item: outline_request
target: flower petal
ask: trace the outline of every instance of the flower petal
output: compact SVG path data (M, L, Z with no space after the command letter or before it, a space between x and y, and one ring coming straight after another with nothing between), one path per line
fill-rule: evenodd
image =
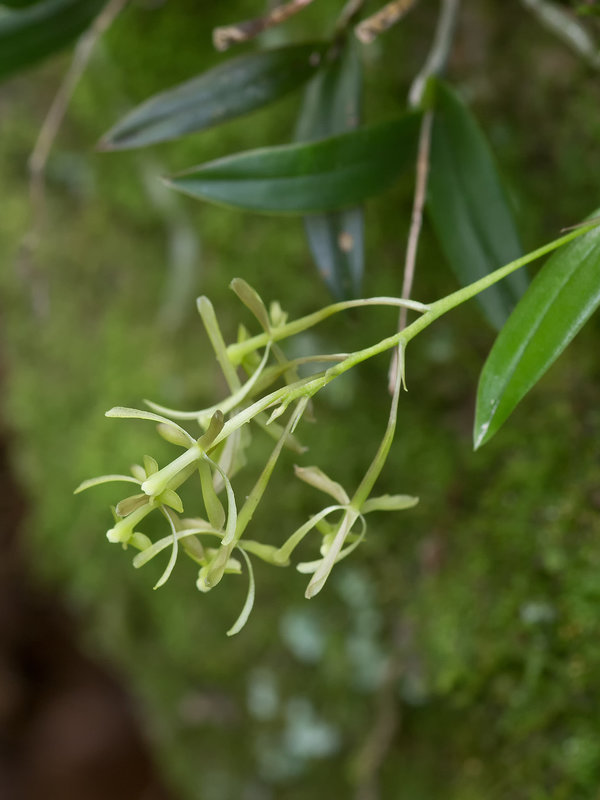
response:
M239 548L246 562L249 575L249 583L247 597L241 612L238 618L231 628L227 632L227 636L232 636L238 633L244 626L248 619L254 604L255 592L255 586L254 575L250 559L244 551Z
M95 486L110 482L118 481L134 483L140 485L141 481L134 477L126 475L114 474L101 476L83 481L74 491L74 495Z
M315 466L301 467L294 465L294 470L296 477L308 484L331 496L339 503L345 505L350 504L350 499L343 487L338 483L329 478L321 469Z

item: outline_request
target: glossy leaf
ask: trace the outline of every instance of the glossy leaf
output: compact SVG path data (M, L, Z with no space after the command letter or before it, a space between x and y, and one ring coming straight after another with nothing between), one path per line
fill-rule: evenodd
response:
M296 131L296 140L301 141L312 140L353 130L359 125L361 115L362 69L358 53L358 47L354 37L348 37L347 41L331 50L325 57L325 62L306 89ZM305 217L304 222L307 237L313 257L321 275L334 296L341 299L359 296L364 268L364 221L362 208L350 208L339 211Z
M34 4L14 11L5 10L0 16L0 79L42 59L69 44L85 31L105 4L106 0L42 0Z
M168 180L171 187L196 198L234 207L267 213L281 213L302 214L325 211L354 205L388 187L402 170L414 161L419 121L418 115L412 113L381 123L361 128L352 132L309 143L263 148L234 155L195 167Z
M321 59L324 49L323 43L307 43L252 53L232 59L187 82L154 96L131 112L107 133L100 143L100 149L111 150L140 147L181 137L186 134L208 128L252 111L274 101L303 84L313 75Z
M434 85L435 95L435 114L432 136L427 208L442 249L461 284L467 285L520 256L522 250L514 220L498 174L490 148L474 117L452 89L441 81L436 81ZM518 271L505 281L492 287L478 297L486 317L495 328L500 329L528 285L525 271Z
M511 413L519 402L554 362L600 304L600 228L596 228L554 253L538 274L497 338L482 371L478 389L474 438L476 448L491 438Z

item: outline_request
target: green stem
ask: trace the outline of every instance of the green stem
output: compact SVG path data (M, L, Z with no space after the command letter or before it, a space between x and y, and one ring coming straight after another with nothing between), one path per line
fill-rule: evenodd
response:
M390 297L374 297L355 300L337 302L310 314L286 324L275 328L271 328L270 332L259 334L244 341L230 345L227 349L227 356L231 364L239 364L247 354L266 346L269 341L275 342L295 335L310 328L331 316L342 311L353 308L366 306L383 305L408 308L424 313L429 307L419 302Z
M285 441L291 430L294 419L294 415L292 415L275 446L261 474L246 500L239 514L236 528L235 541L237 543L245 531L253 516L265 491L282 450Z
M141 488L144 493L152 497L158 496L173 484L172 482L177 479L182 472L187 476L190 465L200 460L203 456L203 451L196 443L177 458L165 467L149 477L142 483Z
M364 503L368 498L378 477L384 467L395 434L400 390L402 384L404 372L404 357L403 346L398 346L398 360L392 400L386 429L377 452L372 462L364 476L352 499L351 504L354 508L360 511Z
M318 375L302 379L293 384L287 385L275 390L241 411L225 423L221 432L213 442L213 448L235 431L240 428L266 409L283 401L288 405L295 399L305 396L309 397L329 382L326 378L327 373L319 373Z
M378 342L371 346L350 354L341 362L321 373L298 381L274 391L254 403L226 422L221 432L213 442L213 447L228 436L235 430L243 426L259 413L280 402L286 405L301 397L311 397L337 377L360 363L399 345L403 348L419 333L444 314L472 298L520 268L553 251L597 227L596 222L577 229L515 260L487 275L475 282L427 306L421 306L427 309L424 314L403 330ZM283 332L287 327L288 332L282 335L292 335L288 330L296 324L302 323L301 331L315 323L303 324L311 318L324 319L323 312L336 313L328 310L343 305L347 307L349 303L338 303L281 328L271 333ZM260 336L253 338L264 343ZM348 301L357 303L366 301ZM244 345L253 340L247 340Z
M579 228L515 260L487 275L475 282L431 304L427 313L407 327L404 332L407 336L405 338L406 343L434 321L447 312L467 301L520 268L568 243L598 226L598 222Z
M429 305L428 311L403 330L369 347L352 353L343 361L327 370L325 374L328 382L357 364L400 344L406 345L419 333L444 314L474 297L520 268L555 250L598 226L597 222L577 229L517 259L459 290Z
M376 454L352 499L352 506L359 511L367 499L386 461L395 433L400 388L402 383L404 349L407 343L422 330L448 311L465 302L530 261L547 253L581 235L582 229L578 229L501 268L468 286L453 293L430 305L429 310L402 332L390 339L398 338L398 367L387 427ZM584 232L595 226L584 227ZM337 368L332 368L331 372Z

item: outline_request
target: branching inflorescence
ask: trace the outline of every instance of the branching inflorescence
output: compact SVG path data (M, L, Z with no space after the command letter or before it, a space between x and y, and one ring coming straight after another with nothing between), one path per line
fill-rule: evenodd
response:
M250 554L278 567L288 566L295 549L312 530L320 535L320 558L296 564L298 571L312 575L305 594L310 598L320 591L335 563L349 555L366 535L366 515L372 511L406 509L418 503L415 497L404 495L370 497L393 438L402 372L398 373L387 429L373 461L353 496L316 466L295 467L296 477L329 496L331 502L290 535L279 547L246 537L247 530L284 447L300 453L304 450L294 433L313 395L363 358L358 354L330 354L288 359L277 343L312 327L336 312L358 306L380 305L401 306L423 313L428 307L416 302L383 297L337 303L290 323L277 302L268 311L260 297L243 279L233 280L232 288L257 319L263 332L252 337L241 327L238 341L227 348L212 305L206 296L197 300L198 309L231 393L218 405L192 412L174 410L146 401L150 411L118 407L107 412L107 416L155 421L159 435L184 451L162 469L150 455L132 467L132 475L107 475L82 482L76 492L111 481L123 481L136 484L140 491L120 501L114 510L114 526L106 533L109 541L138 549L133 566L142 567L165 549L171 548L169 561L155 588L162 586L171 575L180 549L200 566L196 587L204 593L215 587L227 573L240 574L245 561L250 576L248 596L242 612L228 634L238 633L248 618L255 594ZM245 461L244 453L249 443L248 423L254 423L274 437L275 445L249 496L239 506L231 481ZM201 516L187 516L178 489L190 479L198 480L202 503ZM153 543L139 528L154 509L164 516L170 534ZM307 377L299 377L298 368L310 362L334 365ZM197 424L202 432L198 439L179 423Z
M140 491L120 501L114 510L114 526L106 533L109 541L138 549L133 564L139 568L170 547L170 559L155 588L165 584L175 565L180 548L200 567L196 586L204 593L215 587L227 573L240 574L244 561L249 573L249 591L242 612L228 633L237 633L246 622L254 601L254 583L250 555L281 568L289 565L296 547L314 530L320 537L319 558L295 565L300 572L311 575L305 594L310 599L322 589L334 565L352 552L364 540L367 513L407 509L418 503L418 498L402 494L371 497L372 491L386 461L394 436L400 391L404 381L404 352L409 342L436 319L532 261L595 229L596 219L510 263L475 282L429 305L406 299L379 297L339 302L291 322L276 301L268 311L259 295L243 279L235 279L230 286L259 322L262 332L252 336L241 326L237 342L226 346L211 303L205 296L197 300L198 309L231 394L218 405L192 412L174 410L146 401L150 411L119 407L109 410L105 416L153 421L162 437L184 451L162 469L151 456L144 456L143 465L134 465L131 475L107 475L82 482L76 492L114 480L137 484ZM304 450L294 433L312 398L329 383L364 360L395 348L398 359L388 423L377 451L353 495L315 466L295 468L296 477L329 496L330 502L298 528L279 546L246 537L246 533L284 447L300 453ZM387 305L409 309L420 314L409 326L375 344L358 351L288 359L279 343L312 327L336 313L354 307ZM239 506L231 481L245 462L245 451L250 443L249 422L273 435L275 446L249 494ZM198 480L202 503L201 516L187 516L178 489L191 478ZM170 533L154 543L138 528L154 509L164 516ZM330 366L303 378L298 368L310 362ZM198 424L201 434L198 438L179 423Z

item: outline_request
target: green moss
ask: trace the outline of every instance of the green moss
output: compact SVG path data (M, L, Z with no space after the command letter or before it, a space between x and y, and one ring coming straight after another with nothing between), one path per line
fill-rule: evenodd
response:
M120 496L107 486L73 499L70 493L82 478L128 468L131 459L149 451L163 464L172 452L146 424L107 420L102 413L115 404L138 405L143 397L188 407L215 401L224 389L193 306L196 293L209 294L230 337L244 315L226 286L238 274L298 316L325 300L297 220L271 220L176 200L167 209L151 199L144 176L288 136L297 96L240 122L145 153L99 155L92 146L125 107L214 63L206 33L217 20L217 5L201 12L190 0L182 11L169 3L154 11L132 6L114 29L80 85L49 162L46 226L33 253L21 246L30 222L25 161L64 60L46 66L19 96L9 86L0 167L3 201L0 237L5 422L16 434L13 457L32 507L25 531L34 566L43 579L57 586L85 621L87 646L115 662L139 697L163 767L182 796L198 799L270 795L294 799L351 796L357 773L358 754L374 724L383 661L395 652L401 673L392 690L401 720L383 769L384 796L408 798L551 800L594 797L600 777L600 738L597 733L600 528L599 517L597 322L592 324L492 442L474 456L470 436L476 376L492 340L475 307L462 309L420 338L408 351L408 393L402 397L398 434L380 491L420 494L420 506L397 517L374 517L366 543L315 601L303 602L304 575L257 566L258 602L248 629L233 641L223 636L244 601L244 578L202 597L195 589L193 567L180 564L165 589L150 591L163 564L133 571L129 554L105 543L109 504ZM504 163L523 197L525 237L537 243L545 232L590 210L595 155L581 159L600 123L599 110L587 87L572 98L569 115L543 117L543 128L555 143L552 157L535 159L539 127L513 90L511 86L478 103ZM311 448L304 463L320 463L343 485L355 486L378 443L389 402L385 389L387 358L366 365L317 402L317 426L305 425L303 436ZM368 207L368 294L398 292L411 192L409 181ZM373 118L386 112L409 84L394 45L404 45L411 64L423 31L412 21L411 36L399 31L375 53L368 111ZM254 523L278 541L317 508L315 499L292 480L292 457L286 457L276 477L269 510L262 508ZM165 326L161 313L174 288L167 242L174 220L197 236L198 252L173 324ZM395 326L395 313L366 310L347 321L325 326L316 333L333 351L376 340ZM422 245L416 295L430 300L453 286L427 229ZM247 701L257 670L268 675L277 697L271 718L256 717ZM337 4L315 2L297 31L313 36ZM489 58L519 64L528 52L518 30L509 52L495 44ZM252 16L256 4L238 2L231 19ZM463 49L453 68L459 76L471 71ZM551 87L542 82L538 109L546 108ZM270 444L265 440L252 455L258 464ZM562 187L548 208L548 183ZM323 749L305 749L303 731ZM509 117L506 137L496 125Z

